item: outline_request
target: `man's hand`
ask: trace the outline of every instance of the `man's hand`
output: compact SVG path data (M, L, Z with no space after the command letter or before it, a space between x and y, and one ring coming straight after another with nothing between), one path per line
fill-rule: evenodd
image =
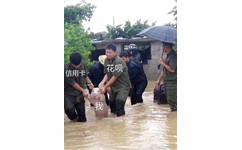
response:
M104 86L104 84L105 83L101 82L100 83L98 86L101 91L101 88L105 87Z
M108 79L108 77L106 73L105 76L104 76L102 81L99 83L98 87L100 90L103 86L104 87L105 84Z
M84 97L88 98L88 92L84 90L83 89L82 93Z
M111 91L111 88L109 87L108 86L107 91L110 95Z
M155 83L156 86L160 86L160 80L157 80Z
M160 59L160 64L164 66L165 65L165 61L161 58Z
M163 78L164 74L164 72L162 72L158 78L156 82L156 86L160 86L160 84Z
M100 93L103 94L106 92L107 88L104 86L100 88Z

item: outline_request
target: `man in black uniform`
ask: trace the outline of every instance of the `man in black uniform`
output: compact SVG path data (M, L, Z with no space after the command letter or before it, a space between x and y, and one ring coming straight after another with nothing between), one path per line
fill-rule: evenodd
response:
M131 83L132 87L131 94L131 105L133 105L137 103L143 103L142 95L144 91L147 86L147 79L144 71L143 68L142 64L134 60L130 59L128 52L124 51L120 56L125 63L127 64L129 76Z
M99 83L101 82L105 75L104 70L104 62L106 58L106 55L101 55L100 57L99 55L98 61L93 64L90 68L89 71L88 76L92 82L94 86L94 87L98 87ZM103 95L105 95L106 104L109 105L108 97L107 92Z
M136 44L130 44L128 47L128 53L130 57L130 59L131 59L140 63L141 61L141 56L138 49Z
M84 90L84 84L85 80L87 82L90 89L93 89L93 85L90 80L87 76L86 68L82 62L82 58L81 54L77 53L72 53L70 56L70 63L64 65L64 104L65 112L69 119L73 120L77 119L77 121L82 122L86 122L85 107L85 102L84 97L87 97L88 95L87 91Z

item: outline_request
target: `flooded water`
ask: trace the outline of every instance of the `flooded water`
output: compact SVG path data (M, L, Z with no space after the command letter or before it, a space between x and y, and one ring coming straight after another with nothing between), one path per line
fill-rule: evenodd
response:
M170 112L169 105L158 105L153 102L153 91L154 83L150 82L147 88L145 93L143 94L144 104L131 106L130 102L130 98L127 99L125 107L126 115L122 117L117 117L109 112L108 118L101 119L95 118L95 114L93 108L86 100L86 108L87 122L83 123L75 122L70 121L65 114L64 125L64 144L65 150L177 150L177 112Z

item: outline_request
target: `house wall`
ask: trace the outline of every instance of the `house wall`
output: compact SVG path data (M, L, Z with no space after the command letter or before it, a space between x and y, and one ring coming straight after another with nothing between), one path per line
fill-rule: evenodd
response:
M155 42L151 42L151 60L148 60L148 64L144 64L143 67L146 74L148 80L151 81L156 81L158 78L161 71L161 68L159 71L157 67L159 65L159 61L161 56L162 50L161 52L162 48L162 42L158 41L153 41Z

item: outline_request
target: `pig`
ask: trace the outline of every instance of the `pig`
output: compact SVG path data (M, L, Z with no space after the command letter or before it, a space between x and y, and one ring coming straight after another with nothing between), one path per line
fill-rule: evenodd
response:
M99 118L108 117L108 107L105 101L105 97L103 93L102 95L99 90L99 88L94 88L91 93L88 97L89 102L94 105L95 116Z

